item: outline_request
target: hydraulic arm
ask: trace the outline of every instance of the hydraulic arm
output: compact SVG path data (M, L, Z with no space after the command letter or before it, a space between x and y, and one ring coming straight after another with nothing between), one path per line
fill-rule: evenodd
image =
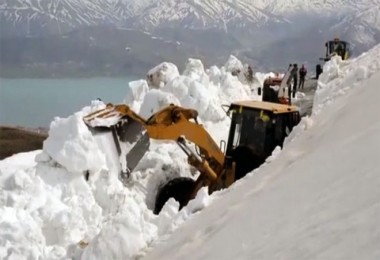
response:
M122 123L126 124L137 123L145 129L149 138L160 140L172 140L177 142L180 147L187 155L189 164L195 167L202 174L202 179L206 178L211 183L215 182L223 170L224 162L225 157L223 153L202 125L198 124L197 119L198 111L191 109L187 109L174 105L170 105L159 111L146 120L132 110L128 106L123 104L119 105L108 104L105 109L99 110L84 117L85 123L91 127L99 126L99 122L103 119L108 127ZM195 154L186 144L186 140L195 144L199 149L199 155ZM123 132L123 136L130 138L132 137L128 135L135 135L140 134L141 130L133 133L127 130ZM121 136L121 140L126 139ZM128 157L134 157L129 154Z

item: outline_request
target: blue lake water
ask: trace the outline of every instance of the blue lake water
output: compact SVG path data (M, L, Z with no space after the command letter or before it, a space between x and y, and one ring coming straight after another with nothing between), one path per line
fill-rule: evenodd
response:
M127 93L128 82L136 78L90 78L88 79L0 79L0 125L14 125L26 127L48 127L51 121L57 116L62 117L66 117L79 110L83 107L90 104L93 99L100 98L105 102L119 103L123 101Z

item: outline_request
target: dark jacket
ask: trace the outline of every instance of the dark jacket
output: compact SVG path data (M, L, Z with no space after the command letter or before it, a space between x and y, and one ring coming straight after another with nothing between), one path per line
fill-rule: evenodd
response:
M305 67L301 67L299 71L299 74L300 78L305 78L305 77L307 73L307 71Z
M298 68L297 67L293 67L293 69L291 71L291 77L296 79L297 77L298 72Z

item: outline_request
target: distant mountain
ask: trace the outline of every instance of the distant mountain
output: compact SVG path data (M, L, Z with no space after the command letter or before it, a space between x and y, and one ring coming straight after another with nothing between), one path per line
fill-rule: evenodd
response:
M170 26L180 26L199 29L212 28L218 28L223 29L227 26L234 27L254 26L256 27L272 23L285 22L293 15L304 14L312 14L324 17L331 15L344 17L348 13L360 13L364 10L379 7L379 0L311 0L307 1L301 0L215 0L95 0L4 0L0 5L0 17L5 27L22 27L30 33L34 33L55 28L58 33L65 29L81 27L88 25L110 24L120 26L136 27L149 29Z
M249 2L240 0L236 1L220 0L222 1L206 0L199 1L173 0L143 0L109 0L105 1L99 0L92 1L84 0L5 0L0 6L0 18L5 26L1 27L8 32L23 33L34 35L39 35L44 32L53 33L63 33L69 30L84 26L91 26L103 24L111 24L117 26L126 26L134 28L147 29L180 26L186 28L206 29L213 28L224 29L228 26L235 27L256 26L271 22L282 22L283 18L266 11L258 2L253 5Z
M356 53L366 50L380 41L380 0L222 0L46 0L3 0L0 4L0 40L1 45L0 62L3 76L10 71L22 72L13 69L22 67L22 71L44 65L54 63L66 67L68 61L72 66L92 71L110 73L119 73L125 69L121 64L133 64L133 70L141 73L144 69L164 60L182 61L191 56L201 58L210 64L224 61L232 52L241 59L262 68L282 67L289 62L303 62L314 64L323 53L324 42L337 36L351 42ZM54 51L48 52L37 46L45 46ZM180 59L175 55L184 55Z
M351 16L347 16L338 23L331 28L332 31L338 31L347 38L351 40L359 48L363 49L367 49L371 46L378 44L380 41L380 0L377 6L370 6L360 11L356 12Z

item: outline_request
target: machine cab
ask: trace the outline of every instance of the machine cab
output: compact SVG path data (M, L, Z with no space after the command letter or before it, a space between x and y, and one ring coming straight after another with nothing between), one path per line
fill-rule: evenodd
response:
M226 154L226 158L230 158L232 161L236 161L240 168L236 170L237 180L240 176L244 176L248 172L260 166L272 152L276 146L282 147L284 140L292 130L294 126L298 124L300 120L298 107L268 102L250 101L243 101L231 104L228 112L231 117L231 123L227 145Z
M333 54L335 54L341 56L342 60L345 60L349 58L350 54L350 44L347 42L339 40L339 38L335 38L333 41L329 41L325 43L326 51L326 56L325 61L331 60L330 59Z

